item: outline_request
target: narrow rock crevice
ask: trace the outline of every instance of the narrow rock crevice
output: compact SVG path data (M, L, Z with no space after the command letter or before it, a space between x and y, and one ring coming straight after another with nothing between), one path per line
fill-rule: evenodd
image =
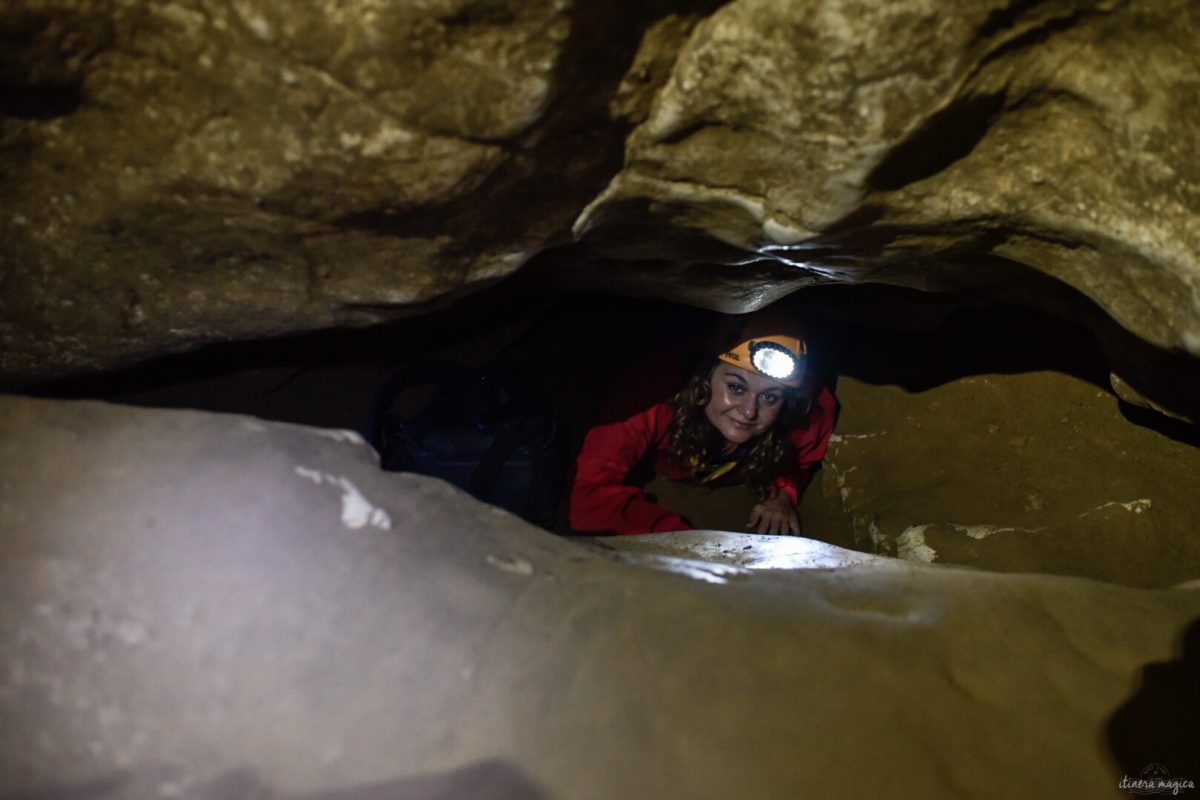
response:
M941 172L955 162L969 155L986 134L1004 106L1005 96L1003 92L973 95L958 99L946 108L930 116L920 128L894 147L866 178L866 185L877 191L895 191Z
M1055 35L1073 29L1081 20L1095 13L1081 9L1059 16L1052 16L1047 19L1036 22L1029 27L1001 41L998 45L991 49L980 63L981 66L1023 49L1037 46L1046 42ZM1009 29L1016 29L1024 10L1045 5L1041 0L1026 3L1017 3L1005 12L1014 12L1014 14L995 12L980 30L977 39L984 40ZM992 20L1000 14L1002 18Z
M70 115L78 109L83 101L80 84L70 84L19 85L0 83L0 116L28 120L44 121Z

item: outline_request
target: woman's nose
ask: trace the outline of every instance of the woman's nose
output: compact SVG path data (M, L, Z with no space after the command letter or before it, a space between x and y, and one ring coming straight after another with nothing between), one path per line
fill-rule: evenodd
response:
M744 398L741 409L744 417L748 420L754 420L757 416L757 398L754 396L748 396Z

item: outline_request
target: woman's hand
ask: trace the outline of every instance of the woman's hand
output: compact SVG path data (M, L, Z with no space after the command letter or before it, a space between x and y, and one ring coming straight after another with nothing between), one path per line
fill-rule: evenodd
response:
M754 528L757 524L757 533L761 534L782 535L800 535L801 529L798 514L788 495L779 491L774 497L764 502L756 504L753 508L747 527Z

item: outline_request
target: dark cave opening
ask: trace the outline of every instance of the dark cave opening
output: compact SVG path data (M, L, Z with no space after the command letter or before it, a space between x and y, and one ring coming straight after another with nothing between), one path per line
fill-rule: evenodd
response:
M383 379L394 370L432 358L455 360L475 368L494 363L517 365L541 378L558 414L582 424L619 379L621 367L680 331L701 332L722 315L661 300L585 292L545 292L511 295L495 292L472 295L445 309L367 328L328 330L260 341L217 343L192 352L165 356L126 369L48 381L26 389L29 395L60 399L94 399L147 407L184 408L251 415L271 420L365 432L371 399ZM812 339L816 366L829 383L847 375L871 384L892 384L914 393L970 375L1051 370L1070 374L1107 391L1109 367L1092 334L1082 326L1025 306L988 302L961 295L935 295L883 285L816 287L780 302L792 306Z
M882 285L812 287L778 301L804 320L813 368L837 394L842 408L830 454L798 506L804 536L852 550L917 559L936 551L938 561L1001 570L1079 574L1138 585L1163 585L1193 578L1199 558L1180 551L1178 538L1195 520L1184 477L1198 460L1190 425L1176 429L1159 413L1143 419L1112 392L1104 350L1089 329L1043 311L967 293L935 294ZM221 344L144 363L132 369L47 383L28 390L36 396L244 414L268 420L352 430L367 438L373 401L390 379L416 365L437 361L525 376L556 422L564 453L557 463L553 514L533 520L496 492L477 495L559 533L570 533L563 502L582 439L612 397L645 397L629 369L681 335L701 340L722 315L657 299L555 290L514 283L466 297L442 309L365 329L340 329L257 342ZM652 478L642 489L700 529L744 532L750 501L744 486L694 493ZM417 409L436 397L422 389L400 403ZM993 529L1017 532L981 541ZM1048 540L1036 531L1065 529Z

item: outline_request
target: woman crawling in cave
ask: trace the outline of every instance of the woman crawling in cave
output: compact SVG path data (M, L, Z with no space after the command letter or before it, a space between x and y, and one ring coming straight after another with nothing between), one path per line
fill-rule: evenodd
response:
M797 503L825 455L838 410L836 397L807 368L807 342L794 320L762 313L745 318L727 328L701 365L672 397L630 416L620 414L609 417L620 421L595 426L588 432L578 459L570 501L570 526L577 532L631 534L685 530L693 527L682 515L647 498L636 475L648 467L665 479L706 486L745 485L757 498L746 526L761 534L796 535L801 531Z

